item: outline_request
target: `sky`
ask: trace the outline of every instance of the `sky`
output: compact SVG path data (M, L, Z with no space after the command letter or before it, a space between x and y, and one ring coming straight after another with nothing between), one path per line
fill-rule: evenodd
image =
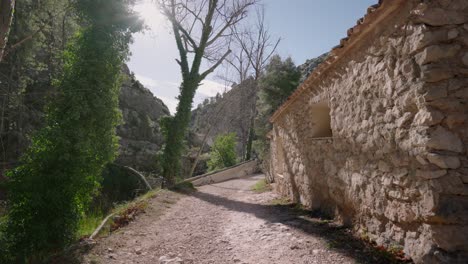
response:
M367 8L377 2L377 0L263 0L262 2L265 6L266 22L272 36L281 39L277 52L282 57L290 56L297 65L304 63L307 59L314 58L328 51L333 47L339 44L340 39L346 36L347 30L355 25L357 20L365 15ZM143 32L134 35L134 41L131 46L131 55L128 64L130 69L139 81L152 91L154 95L163 100L171 112L175 112L181 79L180 69L175 59L179 58L173 35L167 22L151 0L140 0L135 9L145 21L148 29ZM205 99L229 89L228 84L215 76L221 74L214 73L203 81L196 94L193 105L195 107Z

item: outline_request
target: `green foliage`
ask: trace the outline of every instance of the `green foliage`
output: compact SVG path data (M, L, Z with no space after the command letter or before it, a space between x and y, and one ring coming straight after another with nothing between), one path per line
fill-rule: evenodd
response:
M272 129L269 119L274 112L292 93L298 86L301 74L298 68L294 64L290 57L283 61L280 56L273 56L266 68L264 75L259 79L259 99L257 102L257 114L255 122L256 124L255 131L256 139L253 143L253 148L258 155L260 160L265 160L268 156L269 145L266 136L268 132Z
M301 75L300 71L295 65L290 57L283 61L280 56L277 55L273 56L266 68L264 75L260 79L259 83L260 89L260 95L261 103L267 105L274 112L280 105L286 101L286 100L298 86Z
M223 135L219 135L216 137L210 153L210 159L208 162L209 171L212 171L232 166L236 164L236 153L235 149L236 143L236 133L230 133Z
M118 108L118 97L122 62L127 58L131 32L138 30L140 26L125 0L108 1L104 0L77 0L75 8L84 27L71 43L65 51L63 72L55 84L59 94L47 108L46 126L34 136L32 144L22 159L22 165L9 173L9 214L5 236L11 256L17 262L40 262L49 254L60 250L74 239L84 209L98 190L101 172L106 164L114 159L118 144L115 134L115 127L120 121L120 112Z
M78 225L77 236L78 238L90 236L94 231L100 224L104 218L105 217L100 210L96 210L96 211L85 213L80 219Z
M0 135L4 143L0 162L12 163L17 161L20 155L30 143L30 139L24 136L43 124L42 115L38 115L50 99L51 94L55 94L55 90L51 85L52 80L60 74L63 64L63 59L61 55L70 37L76 33L77 29L75 9L71 7L69 0L21 0L15 2L16 6L12 27L9 37L8 45L5 50L6 54L0 66L0 113L1 119Z
M106 213L112 208L115 203L119 203L133 199L147 188L140 178L130 173L121 167L114 164L108 164L102 174L102 178L99 196L95 197L89 209L91 212L100 211Z

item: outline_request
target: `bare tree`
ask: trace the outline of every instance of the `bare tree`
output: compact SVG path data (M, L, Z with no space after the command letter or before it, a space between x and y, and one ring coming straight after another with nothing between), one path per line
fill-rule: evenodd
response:
M234 42L232 46L233 52L226 58L227 66L235 72L234 76L230 76L234 78L232 78L225 76L217 76L217 77L229 82L233 83L237 83L239 84L243 82L250 77L252 68L247 56L246 52Z
M253 76L255 83L255 94L257 94L258 80L271 57L275 52L281 40L280 38L273 38L269 32L269 30L265 22L265 10L264 6L258 6L256 9L256 22L254 27L250 26L245 28L242 30L236 30L234 35L236 45L239 46L237 55L230 57L229 64L234 68L238 75L238 78L241 82L246 80L249 76ZM248 140L244 143L246 151L244 159L247 160L251 159L252 145L253 141L256 111L256 97L251 112L251 116Z
M180 89L179 101L174 118L166 121L167 138L161 162L164 176L168 185L173 185L176 176L179 172L184 137L189 124L192 104L195 93L200 83L220 65L231 52L227 42L232 34L232 28L246 17L248 8L254 4L257 0L159 0L159 6L171 24L180 58L176 60L180 67L183 80ZM201 67L203 59L207 60L211 65L208 69L202 72Z
M15 4L15 0L0 0L0 62L2 61L5 49L8 41L8 37L10 30L13 18L14 8Z
M255 80L259 79L266 65L271 57L275 52L281 40L280 38L273 38L270 33L268 28L265 23L265 10L264 6L258 6L256 9L256 22L254 27L250 26L240 31L236 29L234 36L236 40L236 44L240 47L240 53L238 61L238 66L246 63L240 60L246 60L252 70L251 74ZM242 55L243 52L245 56Z

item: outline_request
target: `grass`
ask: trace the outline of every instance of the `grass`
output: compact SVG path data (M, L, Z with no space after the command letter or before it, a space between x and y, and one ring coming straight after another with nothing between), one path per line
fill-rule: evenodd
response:
M112 213L115 215L108 222L101 232L109 232L117 229L129 223L135 216L144 211L148 204L148 201L156 195L161 189L157 189L148 192L142 195L131 201L118 205L110 212L105 212L97 210L84 216L80 221L78 230L77 234L79 238L85 237L89 237L100 224L107 215ZM120 221L116 224L115 221Z
M89 237L99 225L104 218L105 217L102 212L94 212L84 216L79 222L79 226L77 234L79 238L85 237Z
M257 193L261 193L270 191L271 189L271 187L266 180L267 179L260 179L255 185L251 187L251 190Z
M163 190L160 189L155 189L144 194L131 201L117 205L116 207L109 212L103 212L98 210L95 212L85 215L81 220L79 224L78 235L79 238L85 237L89 237L100 224L106 216L113 213L113 217L110 218L106 224L101 230L100 234L113 232L122 227L128 225L128 223L134 220L135 216L144 212L148 205L150 200ZM180 183L171 188L171 191L182 193L188 193L196 190L192 183ZM168 200L164 200L161 202L168 204L174 204L176 201Z

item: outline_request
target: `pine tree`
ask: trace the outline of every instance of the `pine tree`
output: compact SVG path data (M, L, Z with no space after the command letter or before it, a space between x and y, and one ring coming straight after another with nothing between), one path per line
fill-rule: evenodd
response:
M256 117L256 121L257 125L255 129L256 140L253 144L253 148L261 160L267 157L268 147L268 142L265 135L271 130L271 126L269 119L276 109L287 100L287 99L298 86L301 77L301 73L290 57L283 61L280 56L276 55L271 58L269 63L266 67L264 75L259 79L259 99L257 102L258 113Z

